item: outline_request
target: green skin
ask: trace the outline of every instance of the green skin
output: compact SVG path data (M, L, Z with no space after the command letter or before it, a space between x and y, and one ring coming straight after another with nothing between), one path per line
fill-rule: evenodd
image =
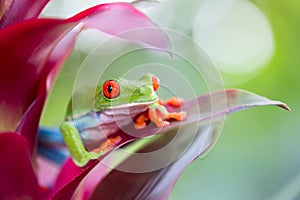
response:
M146 74L141 78L137 81L133 81L122 78L112 79L118 82L120 87L120 95L113 99L109 99L104 96L102 90L102 84L98 85L94 101L94 111L99 112L105 112L113 110L128 110L129 107L134 108L135 112L143 112L145 109L145 107L156 107L165 111L166 113L165 107L158 104L158 97L156 93L153 88L152 81L152 74ZM66 145L70 152L72 158L75 164L79 166L83 166L90 160L99 158L99 156L103 155L113 148L104 148L97 152L91 151L87 151L84 146L81 138L79 133L72 120L63 123L60 127L61 132Z

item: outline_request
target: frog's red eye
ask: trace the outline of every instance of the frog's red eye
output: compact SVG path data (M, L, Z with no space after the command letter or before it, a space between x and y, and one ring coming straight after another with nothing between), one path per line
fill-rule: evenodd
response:
M153 75L152 78L152 83L154 91L157 91L158 87L159 89L160 83L158 77L157 77Z
M102 90L105 97L109 99L112 99L118 97L120 94L120 87L118 83L114 80L110 80L106 81L103 85L103 90Z

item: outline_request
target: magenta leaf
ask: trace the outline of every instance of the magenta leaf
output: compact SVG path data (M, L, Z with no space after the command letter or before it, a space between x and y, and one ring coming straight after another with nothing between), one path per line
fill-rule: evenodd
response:
M44 94L45 95L41 95L35 100L22 117L18 125L17 124L16 132L19 133L27 139L29 147L29 152L31 156L33 156L35 152L36 149L35 149L37 141L37 128L39 124L40 114L41 116L41 111L43 108L46 95Z
M62 20L52 20L45 19L41 20L30 20L5 28L0 31L0 48L1 58L0 62L1 66L0 80L1 80L0 88L1 92L0 97L0 105L1 109L0 120L1 118L0 130L14 130L18 122L27 109L38 96L39 88L39 84L44 81L47 75L50 71L53 65L53 63L46 65L48 63L48 59L57 43L69 32L75 28L77 24L75 23L66 23ZM56 60L55 62L61 62L61 60ZM72 48L72 45L65 48Z
M181 123L175 122L158 133L163 133L163 137L159 137L144 147L140 152L149 152L156 151L159 147L163 147L173 141L174 137L178 134L182 135L170 149L165 153L143 161L137 161L134 156L128 158L102 180L98 183L90 199L121 199L167 199L170 192L177 179L183 171L193 160L206 153L215 143L219 134L218 129L222 122L222 116L248 108L257 106L270 105L276 105L288 110L290 109L284 104L278 101L273 101L268 99L246 91L233 89L222 91L200 96L198 98L186 101L181 110L188 112L188 119ZM147 170L143 173L134 173L140 171L141 163L146 163L145 166L164 160L168 160L175 156L181 155L178 159L174 158L172 163L156 170ZM157 132L156 127L148 127L139 132L142 137ZM119 169L136 169L132 172L125 172ZM197 134L193 135L195 129L194 122L199 124L196 126ZM178 147L182 146L188 147L184 149ZM114 190L109 190L109 188L114 188ZM197 111L199 106L200 113ZM182 130L178 133L179 128Z
M3 28L9 25L28 19L37 18L41 12L42 10L49 1L50 0L0 0L0 28Z
M212 142L216 129L214 128L204 127L199 129L192 142L179 159L167 166L156 170L143 173L126 172L119 170L114 170L97 185L89 199L99 199L100 197L104 200L122 199L126 200L135 199L168 199L169 194L175 183L178 178L187 166L196 158L208 149ZM165 133L164 137L160 138L140 151L142 153L149 152L157 150L157 146L164 146L168 144L176 134L176 131L172 131ZM134 158L129 158L121 164L120 168L126 168L130 167L134 169L134 165L138 165ZM172 153L178 151L178 146L174 144L173 149L170 149L169 155L160 155L164 160L168 156L172 156ZM144 162L159 162L160 158L155 156L156 157ZM189 137L191 137L189 127L183 132ZM177 141L179 145L186 142L186 138L181 138L181 141ZM113 187L114 190L108 189Z
M189 100L183 105L182 110L188 110L188 119L181 124L188 124L192 123L196 121L206 121L212 118L221 117L227 114L243 110L249 108L259 106L273 105L278 106L286 110L290 110L287 105L279 101L275 101L244 90L234 89L227 89L229 90L219 91L214 92L204 95L197 97L199 98ZM171 128L172 126L176 126L176 123L173 123L171 127L166 128ZM199 109L195 109L198 105ZM198 113L197 110L201 110Z
M0 0L0 20L4 14L9 8L13 2L13 0Z
M13 132L5 132L0 134L0 156L2 160L0 167L0 199L41 199L41 191L34 171L31 164L28 148L27 142L25 138Z
M90 161L87 165L82 168L80 168L74 164L72 160L68 159L64 165L60 173L57 178L53 191L53 199L58 199L56 200L63 199L71 199L75 192L78 186L81 182L92 169L98 164L98 160L94 160Z
M131 4L125 3L111 3L109 4L102 4L91 8L80 13L69 19L69 21L81 21L85 23L88 27L96 28L104 32L112 35L116 35L121 38L131 41L146 44L159 49L166 50L170 50L170 42L168 38L162 30L160 29L142 13L135 9Z

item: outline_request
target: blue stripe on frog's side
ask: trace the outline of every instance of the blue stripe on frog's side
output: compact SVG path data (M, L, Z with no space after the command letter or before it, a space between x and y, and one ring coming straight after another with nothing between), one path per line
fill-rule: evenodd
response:
M73 119L73 124L77 129L79 133L85 130L85 129L94 127L98 126L101 122L101 117L100 113L94 112L90 112L80 117Z

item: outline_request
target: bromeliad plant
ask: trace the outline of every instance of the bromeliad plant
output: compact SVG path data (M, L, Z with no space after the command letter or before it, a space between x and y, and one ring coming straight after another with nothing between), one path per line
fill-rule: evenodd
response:
M109 156L109 153L89 162L83 167L77 167L69 158L62 166L54 184L45 186L39 184L36 172L39 166L36 161L37 147L37 133L39 121L46 97L58 72L74 46L76 38L84 28L95 28L108 34L115 35L124 31L153 27L157 26L130 4L124 3L103 4L93 7L67 19L43 19L37 17L49 0L0 0L0 50L1 54L0 65L0 155L3 161L0 166L0 199L68 199L72 198L109 199L167 199L169 194L177 179L188 164L211 148L216 140L219 118L230 113L254 106L275 105L288 109L283 103L270 100L248 92L239 90L228 90L216 92L186 101L181 109L187 112L187 119L180 123L173 123L164 129L146 128L137 135L128 135L120 129L113 134L123 136L117 147L154 134L163 133L145 145L139 148L139 151L149 151L167 143L176 133L180 125L186 134L177 141L179 145L191 139L188 135L193 124L198 123L197 133L192 137L192 141L181 157L171 164L157 170L141 173L133 173L114 170L109 170L98 162ZM162 31L156 29L149 35L142 34L132 35L120 35L123 39L165 50L169 49L170 45L168 39ZM135 165L129 156L117 168L127 165ZM180 108L166 107L171 112ZM96 179L92 185L87 183L92 179ZM170 149L169 153L177 150ZM94 177L97 173L102 175ZM211 99L215 100L212 105Z

